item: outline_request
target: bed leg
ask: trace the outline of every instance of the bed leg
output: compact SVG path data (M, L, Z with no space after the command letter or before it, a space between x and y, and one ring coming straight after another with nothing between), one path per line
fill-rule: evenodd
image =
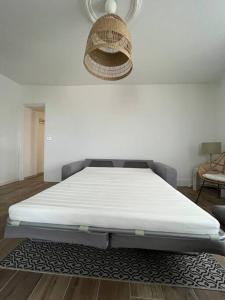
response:
M221 198L220 191L221 193L220 188L220 184L218 184L217 189L218 195L218 199L222 199Z
M198 193L197 199L196 200L196 204L198 204L200 195L204 187L205 181L204 179L201 187Z

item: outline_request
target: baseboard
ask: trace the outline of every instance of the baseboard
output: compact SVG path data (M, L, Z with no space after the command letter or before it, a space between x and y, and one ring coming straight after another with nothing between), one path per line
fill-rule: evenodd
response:
M1 181L0 184L0 186L2 186L13 183L19 181L19 180L20 179L16 178L12 180Z
M41 173L40 173L33 175L25 177L23 178L26 179L30 179L34 178L38 176L40 176L44 174L42 171Z
M190 179L178 179L177 185L179 186L177 187L182 186L188 186L188 187L192 186L192 180Z

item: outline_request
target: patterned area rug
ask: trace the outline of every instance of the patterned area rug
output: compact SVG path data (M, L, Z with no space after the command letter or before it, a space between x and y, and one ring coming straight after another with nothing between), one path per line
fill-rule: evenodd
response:
M160 252L156 251L132 249L118 249L102 250L91 247L77 245L58 243L25 240L9 253L9 255L0 262L0 268L4 268L61 274L73 276L80 276L89 277L150 283L193 288L198 288L225 291L225 270L221 265L217 263L213 256L208 254L202 254L197 256Z

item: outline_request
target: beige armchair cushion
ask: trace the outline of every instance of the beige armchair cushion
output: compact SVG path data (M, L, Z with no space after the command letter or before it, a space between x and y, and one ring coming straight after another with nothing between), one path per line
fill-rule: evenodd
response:
M204 180L210 181L214 183L225 183L225 152L223 152L219 157L210 164L210 163L203 164L199 166L198 171L199 176Z
M207 179L219 182L224 182L225 184L225 174L221 173L216 174L214 173L205 173L207 174L203 174L203 177Z

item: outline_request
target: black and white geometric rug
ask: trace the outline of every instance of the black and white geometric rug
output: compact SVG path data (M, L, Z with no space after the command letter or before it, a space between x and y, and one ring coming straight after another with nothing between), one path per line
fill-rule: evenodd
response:
M61 274L73 276L79 276L99 278L115 280L120 280L160 284L183 287L209 289L214 290L225 291L225 269L216 261L212 255L206 254L195 256L137 249L114 249L104 250L78 245L37 241L25 240L9 253L0 263L0 268L5 268L23 270L36 271L36 272Z

